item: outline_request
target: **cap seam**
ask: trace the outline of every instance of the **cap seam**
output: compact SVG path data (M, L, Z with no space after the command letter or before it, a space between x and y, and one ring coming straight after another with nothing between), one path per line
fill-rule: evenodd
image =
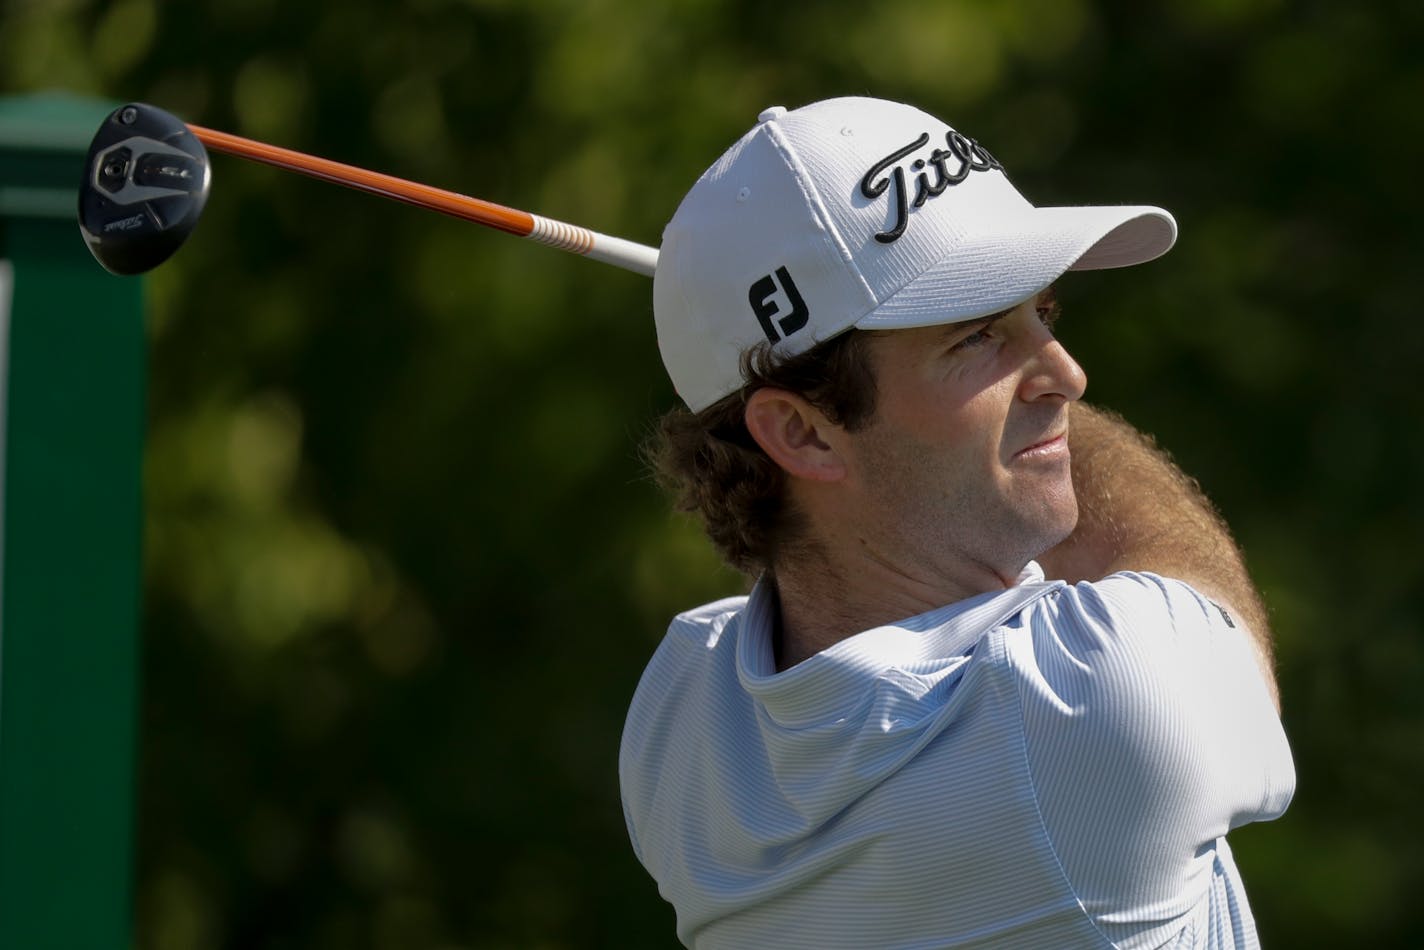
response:
M683 311L692 320L697 320L687 293L688 282L684 280L682 272L684 264L683 260L675 258L673 264L675 271L674 278L676 282L678 297L682 305ZM687 395L679 391L679 387L674 380L674 392L687 403L688 399ZM660 255L660 260L665 259L665 255Z
M823 230L828 234L842 261L853 275L865 295L866 310L857 317L857 321L878 307L878 300L833 221L809 173L800 160L794 148L786 138L777 121L773 120L766 123L768 135L792 171L797 186Z

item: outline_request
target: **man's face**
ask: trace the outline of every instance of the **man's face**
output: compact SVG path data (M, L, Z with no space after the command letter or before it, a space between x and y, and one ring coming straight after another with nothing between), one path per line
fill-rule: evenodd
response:
M990 574L1010 583L1024 564L1069 535L1078 518L1066 438L1069 404L1081 397L1087 381L1082 370L1053 337L1050 326L1056 313L1050 291L1003 314L960 324L877 333L870 343L878 390L876 413L869 426L849 435L849 472L862 505L856 519L864 542L880 549L876 554L930 576L987 579Z

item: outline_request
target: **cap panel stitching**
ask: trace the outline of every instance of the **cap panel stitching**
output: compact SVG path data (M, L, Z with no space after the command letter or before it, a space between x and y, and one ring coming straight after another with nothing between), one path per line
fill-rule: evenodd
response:
M766 122L765 127L771 140L793 172L796 183L808 205L813 211L822 230L828 235L842 260L847 266L864 293L867 313L874 309L877 303L874 292L856 262L848 246L837 229L809 173L802 163L794 148L785 136L776 120Z

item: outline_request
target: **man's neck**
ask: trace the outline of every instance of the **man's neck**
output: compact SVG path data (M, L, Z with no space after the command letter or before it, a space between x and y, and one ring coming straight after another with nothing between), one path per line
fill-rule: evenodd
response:
M965 563L955 572L904 570L862 547L856 556L835 562L829 559L801 557L776 565L775 579L779 600L779 624L776 645L777 668L782 671L857 633L933 610L979 594L1012 586L1018 575L1006 576L985 566Z

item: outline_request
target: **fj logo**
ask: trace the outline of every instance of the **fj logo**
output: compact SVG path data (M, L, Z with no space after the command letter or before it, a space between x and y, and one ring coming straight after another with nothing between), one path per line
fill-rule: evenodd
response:
M749 290L749 303L769 341L773 344L799 330L807 324L809 311L786 267L782 266L777 268L774 275L768 274L752 284ZM776 295L780 288L791 308L790 313L773 320L782 310Z

